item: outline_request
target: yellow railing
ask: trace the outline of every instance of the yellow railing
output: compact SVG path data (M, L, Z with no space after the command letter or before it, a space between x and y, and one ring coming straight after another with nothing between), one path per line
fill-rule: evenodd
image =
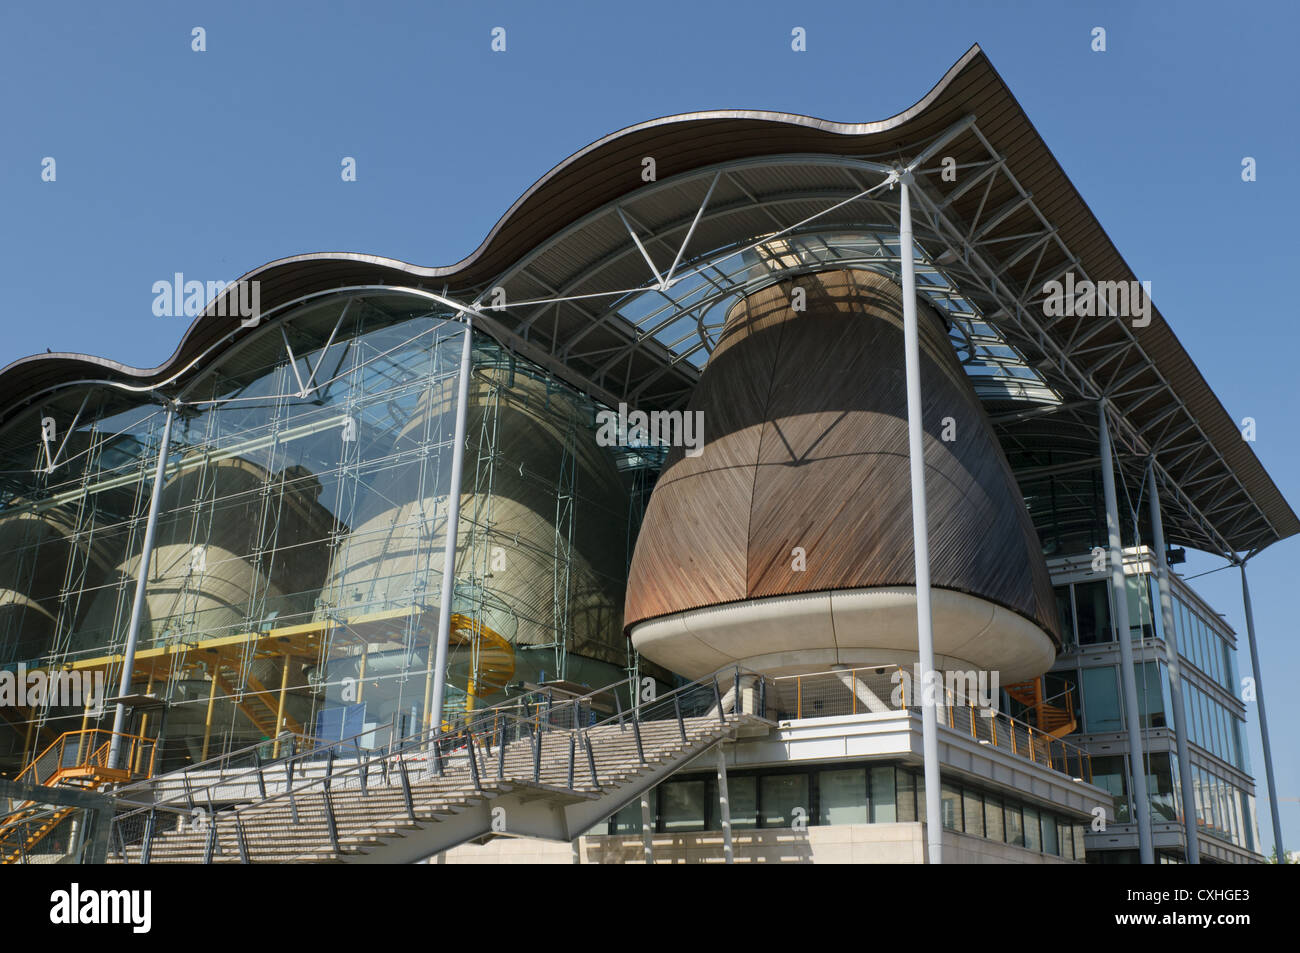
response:
M862 714L877 711L910 709L919 710L920 704L911 671L899 665L865 667L774 678L778 706L791 716L799 719ZM1092 778L1090 754L1083 749L996 710L978 705L944 687L944 704L939 707L939 718L949 729L967 734L978 743L991 745L1090 783Z
M120 739L119 767L109 770L108 761L115 734L102 728L65 732L23 769L15 780L28 784L48 786L67 778L98 778L104 780L121 780L152 777L155 765L156 740L141 736L122 734L115 735Z

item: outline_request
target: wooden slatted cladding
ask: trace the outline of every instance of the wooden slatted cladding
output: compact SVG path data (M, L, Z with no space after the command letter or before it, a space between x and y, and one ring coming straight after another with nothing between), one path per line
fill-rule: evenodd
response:
M853 270L806 275L764 288L735 305L688 408L704 412L704 450L695 458L674 447L650 501L630 568L625 625L704 606L787 594L914 584L904 368L901 289L885 275ZM1059 641L1052 589L1035 531L1000 446L935 313L921 303L919 313L932 583L993 601L1028 618ZM806 295L806 311L792 310L797 287ZM806 565L796 570L795 548L804 549Z

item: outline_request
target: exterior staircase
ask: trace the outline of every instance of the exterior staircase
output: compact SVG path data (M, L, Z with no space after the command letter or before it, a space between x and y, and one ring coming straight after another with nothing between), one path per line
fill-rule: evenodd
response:
M109 856L110 863L411 863L477 838L512 835L571 841L740 728L768 724L756 716L726 709L735 693L723 697L712 681L690 685L634 715L621 713L591 727L581 725L581 703L564 703L562 710L576 713L565 726L543 723L541 714L531 720L484 709L472 729L441 733L436 744L419 739L403 751L329 764L315 778L290 784L245 804L196 819L192 806L156 805L136 811L134 823L119 814ZM144 809L150 821L140 823Z
M108 759L115 733L105 730L91 729L64 733L30 763L15 779L19 783L42 787L68 786L90 791L109 783L121 783L149 777L153 771L154 744L151 739L123 734L117 736L120 743L119 768L108 768ZM29 800L9 804L2 808L4 818L0 820L0 865L22 862L36 844L56 829L77 808L65 806L52 811L40 800Z

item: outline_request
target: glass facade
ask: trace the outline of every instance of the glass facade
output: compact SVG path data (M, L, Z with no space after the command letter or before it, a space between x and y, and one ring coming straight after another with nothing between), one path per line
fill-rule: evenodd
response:
M172 429L132 687L167 701L166 715L140 716L131 730L164 735L162 769L269 738L280 728L333 739L392 725L402 734L428 722L432 639L439 613L460 357L465 327L416 294L379 292L323 297L265 323L197 372L164 389L180 404ZM501 697L522 683L561 679L597 686L621 679L630 660L621 630L623 593L637 506L654 469L640 454L596 445L596 403L476 332L468 402L446 715ZM0 431L0 667L55 667L102 673L115 695L143 545L146 520L165 413L144 394L104 385L79 385L45 395ZM36 706L0 721L0 768L24 763L61 731L112 725L78 709Z
M1198 823L1204 833L1254 851L1253 797L1227 766L1250 774L1243 734L1245 724L1235 694L1238 683L1235 646L1228 628L1175 583L1172 600L1173 616L1183 670L1182 685L1189 739L1198 761L1225 763L1214 769L1193 764L1191 782L1196 802ZM1051 675L1078 681L1083 716L1077 723L1084 734L1120 732L1124 727L1118 667L1107 653L1114 638L1107 582L1087 579L1056 585L1057 604L1067 646L1074 650L1058 662ZM1173 729L1174 722L1167 667L1162 659L1150 660L1150 653L1135 646L1138 708L1142 729ZM1154 822L1180 822L1182 818L1181 783L1171 738L1167 751L1149 751L1143 756ZM1153 575L1141 573L1126 576L1131 639L1165 636ZM1131 814L1124 757L1093 756L1093 782L1112 793L1115 823L1129 823Z
M728 785L733 830L761 828L792 828L794 817L803 816L809 825L821 826L870 823L915 822L924 816L924 790L920 771L899 763L811 765L804 769L785 768L729 770ZM945 778L942 784L943 828L1069 859L1083 859L1084 823L1013 797L996 794L981 787ZM655 833L715 832L721 825L716 775L678 777L657 787L649 796ZM639 800L616 813L591 834L633 834L641 832L641 810Z

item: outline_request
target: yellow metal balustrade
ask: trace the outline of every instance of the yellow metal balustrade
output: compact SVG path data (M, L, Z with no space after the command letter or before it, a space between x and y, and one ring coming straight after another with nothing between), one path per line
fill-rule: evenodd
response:
M102 729L89 729L63 733L16 777L17 782L40 787L67 786L91 791L107 783L118 783L149 778L154 772L156 747L154 739L136 735L118 734ZM40 800L32 800L10 805L0 825L0 864L16 863L38 842L54 830L75 808L63 807L50 812ZM115 736L119 742L118 767L109 767L109 755Z

